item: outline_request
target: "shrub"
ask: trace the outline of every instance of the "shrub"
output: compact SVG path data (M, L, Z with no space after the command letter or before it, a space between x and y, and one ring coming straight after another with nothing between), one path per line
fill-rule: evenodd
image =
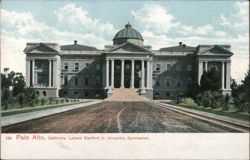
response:
M44 98L41 99L41 104L42 106L46 104L46 99Z
M18 101L20 105L20 107L23 107L24 100L25 98L23 93L19 93L17 97Z
M242 93L240 94L236 97L233 99L233 100L235 106L238 110L238 112L242 112L244 110L248 111L249 105L247 102L245 95Z
M228 110L228 108L231 97L229 94L225 94L227 95L223 96L223 110Z
M191 106L197 106L197 105L193 99L191 98L187 98L185 99L184 99L183 103L188 105Z
M49 97L49 103L51 106L53 99L53 97Z

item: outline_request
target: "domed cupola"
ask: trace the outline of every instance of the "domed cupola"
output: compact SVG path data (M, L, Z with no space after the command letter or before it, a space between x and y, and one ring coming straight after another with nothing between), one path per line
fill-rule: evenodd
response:
M126 42L128 42L138 45L143 45L143 38L141 34L139 32L132 28L132 25L128 22L129 23L125 25L125 28L121 30L117 33L116 34L113 39L113 44L116 45L122 44Z

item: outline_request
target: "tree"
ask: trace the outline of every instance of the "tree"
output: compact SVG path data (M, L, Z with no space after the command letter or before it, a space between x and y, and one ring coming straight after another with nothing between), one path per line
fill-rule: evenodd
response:
M2 91L2 95L1 96L2 100L2 104L4 104L5 108L6 111L8 108L8 103L10 102L8 102L11 95L11 94L8 88L4 88Z
M200 91L202 92L207 90L218 91L221 89L221 76L219 72L218 71L217 72L215 68L211 68L211 70L207 71L208 72L204 71L202 77L201 75L200 86Z
M22 93L25 87L25 83L24 76L23 77L22 73L16 73L14 77L13 78L13 83L12 81L13 89L13 95L16 96L20 93Z
M237 83L233 80L231 84L232 94L232 96L235 106L238 110L238 111L242 111L244 110L250 113L250 81L250 70L249 69L244 79L243 81L242 79L242 83L241 85L237 85Z

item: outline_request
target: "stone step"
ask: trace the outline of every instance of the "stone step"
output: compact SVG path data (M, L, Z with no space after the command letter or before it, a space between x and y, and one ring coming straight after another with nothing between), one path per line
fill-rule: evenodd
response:
M138 95L139 94L139 90L138 89L124 88L116 88L118 89L113 89L112 92L113 93L111 97L106 98L105 101L148 101L150 100L142 96Z

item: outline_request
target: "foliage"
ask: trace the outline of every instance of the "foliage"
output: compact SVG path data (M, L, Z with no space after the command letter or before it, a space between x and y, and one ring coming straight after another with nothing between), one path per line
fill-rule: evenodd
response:
M13 83L12 81L13 89L13 95L16 96L20 93L23 92L24 88L25 88L25 84L24 77L22 74L23 73L16 73L14 77L13 78Z
M234 103L234 104L238 110L238 112L242 112L245 108L247 111L248 104L247 104L245 95L242 93L240 93L237 97L233 99Z
M187 105L190 106L197 106L197 105L193 99L191 98L185 98L182 103Z
M46 101L46 99L42 98L41 100L41 104L42 106L45 105Z
M216 69L215 68L211 68L211 70L207 71L208 72L204 71L202 77L201 75L200 86L200 91L203 92L208 90L217 91L221 89L221 79L220 72L216 71Z
M204 93L199 94L196 102L198 105L202 105L204 107L211 107L213 109L218 108L223 102L223 96L221 92L217 91L208 90L206 91L202 92Z
M228 110L228 108L231 97L229 94L225 94L227 95L223 96L223 110Z
M232 91L232 95L233 101L239 112L244 110L250 113L250 81L250 70L248 70L248 71L244 79L243 81L242 79L242 84L238 85L235 81L236 80L232 80L231 87Z
M2 91L1 100L2 98L2 104L4 104L6 110L7 108L8 110L9 97L10 99L11 94L8 88L4 88Z
M22 106L23 108L23 105L25 98L24 94L22 92L18 94L17 98L21 108Z
M28 87L24 89L24 93L27 103L28 101L29 106L33 106L32 107L37 103L38 103L38 98L35 92L34 88L30 87Z

